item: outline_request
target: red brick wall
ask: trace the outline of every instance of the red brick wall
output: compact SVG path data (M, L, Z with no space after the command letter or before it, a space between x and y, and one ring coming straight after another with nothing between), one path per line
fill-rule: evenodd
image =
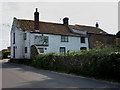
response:
M102 47L107 46L112 46L112 47L116 45L116 36L115 35L111 35L107 34L108 35L96 34L88 34L89 48L96 48L96 46L100 47L98 46Z
M120 48L120 38L116 38L116 46L119 46Z

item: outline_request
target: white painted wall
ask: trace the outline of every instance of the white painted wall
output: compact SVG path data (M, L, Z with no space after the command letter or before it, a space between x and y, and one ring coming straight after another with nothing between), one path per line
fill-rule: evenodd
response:
M24 46L24 50L25 52L25 47L27 47L27 53L23 53L25 54L25 58L30 59L30 50L31 44L30 46L31 38L30 40L31 35L29 31L25 31L24 33L26 33L27 37L27 39L25 40L23 39L25 43Z
M49 45L47 46L36 46L39 48L47 48L47 50L44 50L46 54L47 53L52 53L50 52L61 53L59 51L60 47L66 47L66 53L68 50L72 50L79 51L80 49L80 47L87 47L87 51L89 49L88 46L88 38L85 38L85 42L87 43L81 43L81 38L79 37L68 36L69 42L61 42L61 35L57 35L47 34L43 34L43 36L44 36L48 36L49 38L48 37ZM34 45L34 39L36 35L38 36L42 36L41 34L35 34L31 33L30 41L30 45Z
M13 25L11 31L11 58L13 58L13 48L15 45L15 59L19 59L22 58L20 59L24 58L24 46L23 35L23 31L17 28L16 27L15 23L13 21ZM13 44L13 34L15 31L15 44Z

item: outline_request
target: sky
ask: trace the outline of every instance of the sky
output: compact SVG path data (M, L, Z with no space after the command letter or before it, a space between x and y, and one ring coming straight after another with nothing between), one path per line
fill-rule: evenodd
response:
M68 17L69 19L69 24L73 24L73 25L77 24L82 25L95 26L95 23L98 22L101 29L102 29L108 33L111 34L116 34L118 31L118 0L103 0L105 1L99 0L79 0L81 1L75 0L69 0L71 1L66 0L62 1L64 0L59 1L57 0L49 0L49 3L48 0L44 0L44 3L43 0L26 0L26 2L23 2L23 0L21 0L21 2L13 0L7 0L5 1L1 1L0 4L0 26L0 50L1 50L10 46L10 31L12 26L13 18L15 17L19 19L26 19L33 20L34 18L34 14L35 8L38 8L38 10L40 14L40 21L53 22L59 23L63 23L62 20L64 17Z

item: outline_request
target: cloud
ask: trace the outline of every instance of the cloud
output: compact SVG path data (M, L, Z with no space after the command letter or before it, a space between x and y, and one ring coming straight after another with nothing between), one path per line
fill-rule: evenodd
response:
M34 2L43 1L45 0L4 0L1 2ZM55 0L53 0L53 1L54 1Z
M12 11L19 10L19 7L16 2L4 2L3 5L3 11L10 11L8 10Z
M120 0L2 0L2 2L118 2Z
M10 24L2 24L3 27L10 27Z

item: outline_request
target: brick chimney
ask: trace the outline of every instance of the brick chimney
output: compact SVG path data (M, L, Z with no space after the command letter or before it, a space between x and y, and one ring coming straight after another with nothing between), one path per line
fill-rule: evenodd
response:
M37 8L36 7L36 12L34 12L34 28L35 30L39 30L39 13Z
M66 25L70 24L69 23L68 20L70 19L66 17L63 19L63 24Z

